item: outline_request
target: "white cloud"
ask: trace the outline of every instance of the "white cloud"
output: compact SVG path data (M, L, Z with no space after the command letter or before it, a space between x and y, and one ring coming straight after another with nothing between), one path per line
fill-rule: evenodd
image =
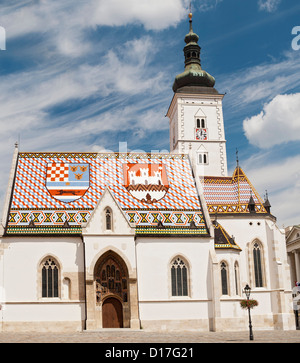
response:
M223 1L224 0L202 0L200 4L196 6L198 7L200 11L204 12L209 11L217 7L217 5Z
M38 33L47 35L57 49L66 54L75 55L86 50L87 45L83 35L83 30L94 28L98 26L125 26L131 24L139 24L145 27L146 30L161 30L178 24L187 13L187 0L115 0L88 0L75 2L72 0L45 0L37 2L31 3L26 2L17 6L14 4L4 6L1 22L7 31L8 37L11 38L22 36L32 33Z
M282 0L259 0L258 5L259 6L259 10L263 11L272 12L276 11L281 1Z
M292 94L278 95L270 102L264 105L263 111L252 117L244 120L243 125L245 134L250 143L264 149L291 141L300 141L300 93Z
M216 88L221 92L226 92L227 111L234 112L239 112L246 107L250 110L250 105L254 105L258 102L265 102L269 101L279 94L289 93L294 89L299 89L300 85L300 78L294 76L300 72L300 64L298 54L294 51L290 51L285 54L283 59L275 60L249 68L242 69L234 73L225 75L220 75Z
M172 25L176 25L186 14L186 8L188 1L184 0L133 0L123 1L125 0L92 0L88 6L92 5L94 9L91 23L97 25L120 26L127 25L131 23L138 23L143 25L146 29L159 30L164 29Z

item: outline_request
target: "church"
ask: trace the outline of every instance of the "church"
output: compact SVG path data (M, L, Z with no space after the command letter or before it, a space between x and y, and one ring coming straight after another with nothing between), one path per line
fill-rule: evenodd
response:
M113 328L144 329L150 331L232 331L248 329L248 312L241 308L240 303L245 298L244 287L248 284L251 288L251 297L259 302L251 312L253 327L257 330L295 330L290 274L287 256L284 231L278 228L268 198L262 199L238 162L232 175L228 175L222 101L224 96L215 89L215 79L201 67L199 38L193 29L191 13L184 49L185 70L175 78L173 85L174 95L167 112L170 128L170 153L161 154L139 153L54 152L21 152L15 147L0 230L0 257L1 331L80 331Z

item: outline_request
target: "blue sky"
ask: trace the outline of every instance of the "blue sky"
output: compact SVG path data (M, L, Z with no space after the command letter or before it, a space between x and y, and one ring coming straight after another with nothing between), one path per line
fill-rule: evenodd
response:
M172 88L173 80L184 68L183 48L185 35L188 31L188 1L184 0L39 0L2 0L0 7L0 24L6 30L6 50L0 51L1 94L0 127L1 132L0 201L3 205L15 141L20 141L20 151L114 151L125 150L162 151L169 150L168 120L165 115L173 95ZM200 37L202 67L216 78L216 90L226 94L223 105L229 169L231 175L235 166L235 152L238 147L240 164L261 195L268 191L273 213L277 216L279 227L300 223L300 51L292 48L293 28L300 25L300 0L192 0L194 30Z

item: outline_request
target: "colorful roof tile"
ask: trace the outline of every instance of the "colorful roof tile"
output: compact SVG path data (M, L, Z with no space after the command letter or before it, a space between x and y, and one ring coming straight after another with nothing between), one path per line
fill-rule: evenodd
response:
M206 200L209 214L228 214L235 213L233 214L242 213L240 214L250 213L249 206L249 202L252 198L255 204L255 213L267 213L263 201L241 168L237 167L234 172L232 177L217 177L207 176L201 179L201 182L203 186L205 200Z
M167 233L171 227L180 234L184 230L189 230L191 222L196 225L199 234L207 234L206 224L203 216L188 157L183 155L156 154L82 153L19 153L7 229L7 234L30 233L66 233L66 231L77 234L82 224L87 222L106 188L108 187L127 217L129 222L138 227L141 232L146 227L153 229L159 222L169 229L157 229L161 233Z
M232 249L236 250L241 251L241 249L237 244L234 237L233 236L231 237L221 224L216 221L213 221L214 231L214 237L215 249Z

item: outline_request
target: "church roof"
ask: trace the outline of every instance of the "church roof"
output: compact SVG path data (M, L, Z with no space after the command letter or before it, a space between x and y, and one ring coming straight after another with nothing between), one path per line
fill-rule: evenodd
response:
M190 164L187 156L183 155L156 154L98 153L19 153L18 158L6 232L8 234L34 234L45 233L80 234L82 225L88 221L105 190L109 188L117 202L128 219L129 223L136 227L136 233L143 234L170 234L207 235L208 233L194 181Z
M268 213L264 206L264 202L247 177L243 170L238 166L231 177L226 177L206 176L200 180L203 186L204 195L207 205L209 214L248 214L252 212L260 214L266 214ZM253 202L253 212L249 206L251 207Z
M241 251L241 249L236 242L234 236L230 237L230 236L223 226L215 220L214 222L213 220L214 232L214 237L215 249L231 249Z

